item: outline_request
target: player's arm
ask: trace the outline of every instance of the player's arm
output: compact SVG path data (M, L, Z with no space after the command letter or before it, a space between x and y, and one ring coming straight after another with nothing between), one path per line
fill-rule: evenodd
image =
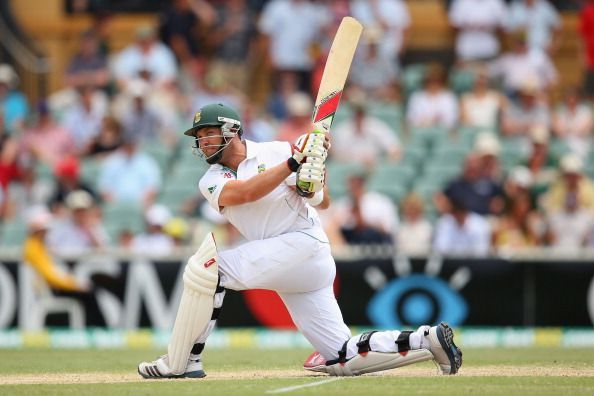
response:
M329 191L327 185L324 185L323 190L319 192L315 193L314 197L307 200L309 204L315 207L315 208L324 210L329 208L331 201Z
M263 197L272 191L290 175L292 172L287 163L283 162L275 166L246 180L235 180L227 182L221 191L218 201L220 207L233 206L253 202Z

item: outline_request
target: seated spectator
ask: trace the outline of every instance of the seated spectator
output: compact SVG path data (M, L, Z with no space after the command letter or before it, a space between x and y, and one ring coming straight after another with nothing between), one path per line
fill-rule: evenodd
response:
M65 80L67 85L75 89L79 89L89 85L95 88L106 90L109 83L109 73L106 56L100 52L99 39L95 31L91 30L87 30L81 36L78 51L71 60L66 70Z
M429 67L421 90L413 92L409 100L406 116L406 120L411 127L418 127L422 128L431 127L441 127L449 130L455 127L458 121L459 114L458 102L453 92L447 88L444 71L441 65L437 64L429 65Z
M433 228L432 224L424 217L424 203L421 197L415 194L410 194L402 201L402 220L398 227L396 234L396 244L397 252L409 255L425 255L430 253Z
M456 57L458 62L462 64L466 64L470 62L482 61L491 59L497 56L500 50L499 36L505 23L507 11L504 0L454 0L450 6L449 19L450 23L456 31Z
M90 194L97 201L97 196L94 190L80 178L80 166L77 157L66 157L59 161L54 168L55 184L53 194L48 203L53 214L57 217L64 217L67 213L66 200L70 193L79 190L83 190Z
M450 212L440 216L435 226L433 249L440 254L455 256L472 256L479 257L486 256L489 252L490 248L491 230L488 220L484 217L468 210L463 198L451 200L451 208Z
M445 213L450 212L453 203L464 201L464 208L465 210L485 216L500 213L503 205L503 191L501 183L491 177L484 177L482 173L481 162L481 158L475 153L471 153L465 158L463 169L460 176L447 184L442 193L438 193L436 199L436 205L441 213Z
M503 111L501 132L506 137L514 137L519 139L519 143L526 142L528 135L533 128L539 126L550 127L550 111L547 104L539 96L539 91L533 80L528 80L523 82L516 99L511 102Z
M533 49L545 52L554 53L560 46L560 37L562 21L558 11L548 0L517 0L510 4L507 22L507 29L511 31L523 30L526 31L528 46Z
M23 93L16 89L19 80L17 75L13 68L8 64L0 64L0 114L2 114L3 128L10 133L20 132L22 129L29 110L27 100Z
M203 78L200 82L201 83L194 92L191 102L193 109L199 108L212 103L221 103L237 109L241 108L244 97L243 93L236 87L232 86L229 82L223 70L214 66L209 66Z
M107 247L109 243L109 238L106 231L103 226L92 196L87 192L83 190L77 190L68 194L65 201L66 207L70 212L69 216L53 225L49 231L47 239L48 245L54 253L66 256L69 255L87 253L99 248Z
M357 89L373 100L392 102L398 101L399 96L398 77L399 71L397 65L393 59L382 55L379 50L379 45L381 37L381 30L371 27L364 30L364 37L363 44L359 50L358 56L355 57L350 73L350 89Z
M138 150L138 139L133 133L127 132L123 137L123 143L121 147L107 157L101 165L98 180L98 186L99 192L104 202L129 202L148 207L153 203L161 185L161 171L156 161L147 154Z
M121 147L122 143L122 132L120 123L114 118L110 116L105 116L102 121L100 129L98 134L91 142L83 153L84 155L94 157L102 157L111 153Z
M295 142L306 131L311 130L311 120L313 108L313 102L308 94L301 92L295 92L289 96L287 103L288 118L284 121L280 123L276 140L282 141Z
M101 126L101 122L106 113L107 109L98 102L93 100L95 88L89 85L79 87L77 94L77 101L70 107L66 109L63 118L62 125L67 129L74 139L77 151L83 152L98 134Z
M401 155L401 149L399 141L395 133L388 124L368 113L365 103L352 103L353 112L351 119L345 120L334 127L333 134L332 150L331 152L332 158L345 163L359 163L366 166L373 166L384 156L389 160L395 162L399 160ZM356 155L353 154L353 148L356 148Z
M462 95L460 102L461 114L461 124L472 127L483 128L495 128L499 126L501 114L506 104L506 99L500 92L489 87L489 78L486 70L481 68L476 70L472 90Z
M533 179L532 188L533 193L538 195L547 190L557 176L558 158L551 152L549 142L549 132L547 128L543 126L534 126L530 132L530 140L531 144L527 158L519 164L525 166L531 173L531 178Z
M530 193L527 189L518 185L519 191L514 194L513 198L507 200L502 215L496 218L494 223L492 239L494 248L506 251L539 246L542 242L544 225L543 219L535 209Z
M592 135L594 124L594 115L592 109L588 103L582 100L581 94L576 87L571 87L566 90L563 101L555 110L553 116L553 132L556 137L566 142L569 148L583 159L585 159L590 151Z
M377 192L366 191L366 177L362 175L352 175L348 181L348 196L335 202L333 210L337 224L346 243L351 244L357 244L392 243L393 236L397 226L398 220L397 210L391 199Z
M148 208L145 214L145 231L142 233L133 237L130 247L132 251L138 254L157 256L164 256L172 253L175 245L172 237L165 233L164 228L171 218L171 213L168 208L163 205L155 204Z
M21 143L21 152L23 156L31 157L35 160L42 162L52 167L62 158L77 155L77 150L75 141L69 131L56 123L46 102L40 102L37 109L37 120L35 124L25 130Z
M553 183L548 190L542 197L542 206L547 216L560 211L566 210L568 200L574 200L577 202L570 204L576 207L587 211L594 212L594 182L583 174L583 162L579 157L572 153L562 156L560 163L560 175Z
M187 246L190 232L188 222L181 217L173 217L166 223L163 229L166 235L170 236L173 240L175 247L182 247Z
M3 120L3 115L0 110L0 195L4 198L0 200L0 219L7 215L8 211L9 195L8 197L10 183L19 179L20 173L17 161L18 144L16 139L6 130Z
M289 107L288 103L291 97L297 92L299 92L299 85L297 76L293 73L287 72L279 73L275 86L273 86L273 91L270 93L266 107L267 112L271 114L276 121L285 121L289 116Z
M125 92L131 102L128 111L124 113L120 121L123 128L124 135L129 134L133 134L142 142L158 142L160 137L160 120L158 114L147 104L148 96L151 91L150 85L145 81L141 79L130 80Z
M501 166L499 158L501 151L501 146L496 135L490 132L482 132L475 138L474 151L480 159L481 177L495 181L501 180Z
M594 228L594 214L591 207L583 207L576 192L567 191L562 208L552 211L548 211L546 217L548 228L547 238L550 246L554 248L565 250L572 253L576 250L586 246Z
M257 109L255 105L250 102L246 101L243 105L241 118L243 134L242 137L247 140L258 142L262 142L276 140L274 139L275 131L275 127L267 115L263 114Z
M137 28L136 35L136 42L128 46L114 56L112 71L120 89L125 89L129 82L137 78L144 78L154 87L159 87L171 84L175 79L177 75L177 66L175 57L171 49L157 39L154 27L149 25L142 25Z
M522 87L525 81L534 80L534 88L540 92L546 92L556 85L558 77L556 68L546 52L536 49L529 49L526 40L525 33L520 31L512 34L510 39L511 43L511 50L506 52L490 63L488 67L491 78L500 78L505 92L509 97L513 97Z

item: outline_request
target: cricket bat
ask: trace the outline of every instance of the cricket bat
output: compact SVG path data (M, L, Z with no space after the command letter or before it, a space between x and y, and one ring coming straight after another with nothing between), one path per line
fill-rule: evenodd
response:
M332 43L323 73L314 108L312 120L314 125L314 130L328 133L339 104L356 48L363 29L361 23L354 18L346 16L342 20Z
M326 63L315 103L312 119L314 133L318 132L329 133L335 115L339 105L348 74L363 28L360 22L354 18L348 16L343 18L334 37ZM298 182L299 188L303 191L312 192L312 183L306 182Z

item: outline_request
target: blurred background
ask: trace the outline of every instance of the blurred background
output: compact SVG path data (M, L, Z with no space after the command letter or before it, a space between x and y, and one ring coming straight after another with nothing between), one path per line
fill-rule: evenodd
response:
M505 0L341 0L337 1L267 0L7 0L0 2L0 346L43 345L116 345L137 342L121 334L141 328L151 329L142 342L163 345L181 293L180 269L206 232L213 230L221 249L242 244L242 237L203 201L197 184L207 165L191 153L190 142L181 132L190 126L197 108L216 101L239 109L246 140L293 140L308 130L314 101L331 41L343 16L353 15L365 26L338 114L333 121L333 142L327 167L333 206L321 214L337 260L336 294L348 324L365 327L409 327L445 320L463 329L463 345L594 345L594 154L591 148L594 123L594 1ZM278 296L266 290L228 294L219 327L294 328ZM78 331L78 338L45 332L46 328ZM274 339L286 347L298 341L291 336ZM29 338L25 335L41 331L45 338ZM224 336L215 336L214 344L229 342Z

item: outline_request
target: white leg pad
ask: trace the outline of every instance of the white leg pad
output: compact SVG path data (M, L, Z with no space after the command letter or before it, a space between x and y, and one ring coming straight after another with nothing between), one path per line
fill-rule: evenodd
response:
M172 333L172 337L168 347L168 361L172 373L177 375L184 374L193 344L206 327L210 323L214 305L214 298L218 282L218 258L216 246L213 235L209 233L205 238L200 247L188 261L183 274L184 289L182 295Z
M309 370L314 371L325 372L333 376L354 376L374 372L382 371L400 367L433 359L433 355L429 350L423 349L417 350L410 350L405 353L401 353L395 352L391 353L375 352L371 351L364 354L359 354L354 357L345 363L338 363L331 365L321 365Z

